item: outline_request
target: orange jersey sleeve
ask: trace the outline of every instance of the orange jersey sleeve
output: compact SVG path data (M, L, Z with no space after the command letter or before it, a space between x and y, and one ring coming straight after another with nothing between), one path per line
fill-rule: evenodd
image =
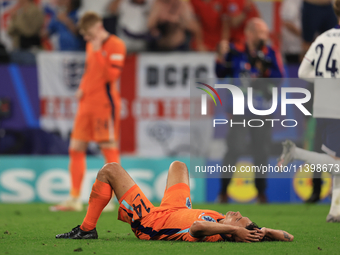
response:
M116 37L110 37L108 41L104 43L102 52L99 51L95 52L96 58L101 69L102 67L106 75L107 80L110 82L116 82L120 75L123 67L126 54L126 48L124 42L120 38Z
M112 96L112 92L116 91L116 83L121 73L123 67L126 54L126 50L124 42L119 38L113 35L111 35L103 44L100 50L94 52L92 46L89 42L86 47L86 56L85 71L79 88L83 91L83 96L80 102L80 104L93 106L94 105L98 106L108 104Z

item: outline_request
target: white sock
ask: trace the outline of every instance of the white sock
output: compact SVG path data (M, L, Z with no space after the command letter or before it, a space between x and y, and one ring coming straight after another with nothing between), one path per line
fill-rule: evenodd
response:
M319 153L306 150L299 148L296 147L293 155L294 159L301 160L309 164L313 164L315 165L319 164L323 165L327 165L328 170L332 171L332 174L336 175L340 175L340 160L337 160L330 156L324 153ZM329 165L329 164L333 164L334 165Z
M339 169L339 167L334 165L340 165L340 160L337 160L330 156L324 153L320 153L309 151L299 148L296 147L295 150L294 155L294 159L296 159L304 161L309 164L325 164L327 165L329 170L333 170L332 172L333 176L332 197L331 205L329 214L333 216L339 216L340 214L340 171L334 172ZM327 164L334 164L332 165L334 166L329 165Z
M339 216L340 214L340 176L333 176L333 181L332 194L332 198L330 210L329 214L333 216Z

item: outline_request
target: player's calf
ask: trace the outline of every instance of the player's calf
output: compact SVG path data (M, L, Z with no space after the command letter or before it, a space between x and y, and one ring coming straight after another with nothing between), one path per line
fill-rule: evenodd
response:
M97 179L102 182L108 183L112 188L113 189L118 200L133 186L135 185L135 183L128 173L125 170L122 166L117 163L109 163L104 165L102 169L99 171L97 175Z

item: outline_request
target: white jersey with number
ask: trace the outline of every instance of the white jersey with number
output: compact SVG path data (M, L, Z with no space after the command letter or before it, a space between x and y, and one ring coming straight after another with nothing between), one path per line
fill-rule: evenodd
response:
M340 28L333 28L320 35L313 43L306 54L302 63L299 69L299 78L305 79L310 81L314 81L315 88L314 95L313 116L317 118L331 118L340 119Z

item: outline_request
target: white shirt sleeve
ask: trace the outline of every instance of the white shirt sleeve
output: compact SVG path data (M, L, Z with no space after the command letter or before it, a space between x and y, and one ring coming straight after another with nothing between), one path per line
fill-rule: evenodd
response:
M315 43L313 43L310 47L303 60L299 68L298 75L298 77L307 81L312 82L314 81L315 75L315 70L314 66L315 60Z
M304 59L303 60L299 68L298 75L299 78L305 80L309 82L313 82L315 77L315 72L314 67L308 60Z

